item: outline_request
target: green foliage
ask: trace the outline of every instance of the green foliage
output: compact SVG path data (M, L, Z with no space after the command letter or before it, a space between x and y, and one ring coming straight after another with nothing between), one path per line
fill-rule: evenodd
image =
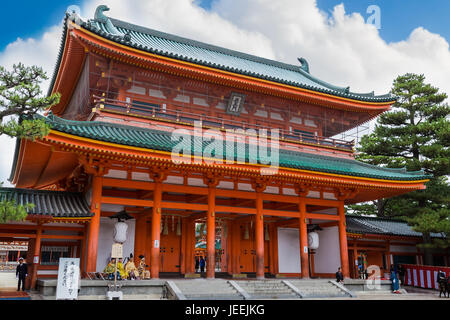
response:
M54 94L42 97L42 91L40 87L41 82L48 79L42 68L35 66L27 67L20 63L13 66L12 71L7 71L4 67L0 66L0 135L5 134L12 137L32 139L41 138L48 134L49 130L49 126L42 121L33 119L33 115L48 108L59 103L60 98L60 94Z
M48 79L42 68L35 66L27 67L20 63L13 66L11 71L6 70L4 67L0 66L0 135L7 135L11 137L22 138L33 140L48 135L50 128L43 120L32 118L35 114L59 103L60 97L59 93L43 97L40 85L41 82ZM0 223L4 223L10 221L21 221L26 218L28 210L33 208L34 204L18 205L13 201L0 201Z
M450 107L445 102L447 95L439 92L439 89L427 84L424 75L406 74L396 78L393 84L392 93L399 98L390 111L383 114L378 118L374 131L361 139L357 160L377 165L392 168L405 168L409 171L417 171L422 169L432 177L424 190L419 190L388 199L380 199L372 202L372 211L368 208L371 204L354 205L350 208L357 214L363 214L370 212L379 216L392 216L401 217L409 223L413 229L424 234L424 239L428 239L423 247L450 247L449 239L430 242L429 233L441 233L449 236L450 204L449 200L450 188L447 178L450 174Z
M4 223L12 221L24 221L27 216L27 211L33 209L35 204L17 205L15 201L1 201L0 204L0 223Z

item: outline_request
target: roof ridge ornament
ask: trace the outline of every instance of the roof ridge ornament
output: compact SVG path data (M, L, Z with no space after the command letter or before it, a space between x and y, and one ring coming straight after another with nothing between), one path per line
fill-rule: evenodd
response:
M309 70L309 65L306 59L302 57L296 59L301 63L301 64L300 68L304 71L309 74L310 73Z
M98 22L104 23L105 25L106 30L111 34L124 37L124 39L127 38L125 37L127 36L122 33L114 26L109 17L105 16L103 12L108 11L111 9L107 6L105 5L99 5L96 9L94 17L94 19Z

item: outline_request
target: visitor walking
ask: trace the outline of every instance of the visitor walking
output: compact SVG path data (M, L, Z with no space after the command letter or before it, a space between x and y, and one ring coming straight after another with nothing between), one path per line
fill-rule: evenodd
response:
M24 263L24 259L21 257L19 260L19 264L16 269L16 277L18 280L18 287L17 291L20 291L21 284L22 286L22 291L25 291L25 280L28 274L28 270L27 265L28 264Z

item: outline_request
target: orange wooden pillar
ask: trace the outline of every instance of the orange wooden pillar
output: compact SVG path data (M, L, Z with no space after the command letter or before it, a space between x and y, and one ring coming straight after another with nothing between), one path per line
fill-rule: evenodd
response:
M206 276L209 280L215 277L215 202L216 188L215 190L216 185L213 183L208 184L208 201L207 224L207 239L206 243L207 251L206 272Z
M83 240L80 241L81 245L80 262L80 271L83 278L84 276L84 272L86 272L86 255L87 241L88 227L86 224L84 227L83 236Z
M240 274L240 225L237 221L233 221L232 226L232 253L231 251L232 257L231 256L232 263L232 274Z
M40 263L40 253L41 245L42 227L38 226L36 233L35 244L34 246L33 259L30 287L35 289L37 279L37 275L38 267Z
M151 237L152 241L151 246L151 256L150 271L152 279L159 279L160 263L160 244L161 222L161 211L162 189L162 179L160 175L154 178L155 183L153 204L152 215L152 233Z
M256 279L264 279L264 235L263 212L263 199L262 194L263 188L257 188L256 199L256 204L255 227L255 239L256 261Z
M187 249L187 236L186 238L187 232L187 222L185 218L181 218L183 219L180 219L181 227L181 240L180 261L180 273L182 274L186 274L186 255L188 250Z
M344 278L350 278L349 268L348 253L346 226L345 214L344 201L340 201L339 203L338 212L340 220L338 225L339 229L339 239L340 249L341 265L342 271Z
M299 232L300 252L301 268L301 272L302 278L310 278L309 269L308 243L307 227L306 218L306 199L300 195L299 200L299 213L300 211L299 220Z
M193 259L194 254L195 238L195 223L194 221L190 219L186 219L185 223L186 225L186 236L185 248L186 274L196 273L195 272L194 267L195 265Z
M136 218L135 230L134 253L134 261L137 266L140 260L138 256L143 255L145 256L147 235L147 221L146 223L147 218L146 214L142 213ZM150 261L148 257L146 257L146 261Z
M233 246L232 238L233 228L232 230L233 223L230 219L226 222L227 230L227 249L225 255L226 253L227 264L226 262L227 273L232 276L232 264L233 264L232 260L232 256Z
M99 230L100 222L101 201L102 191L102 180L103 180L101 175L93 175L92 189L91 210L94 214L90 221L89 228L87 251L86 272L96 272L97 255L98 247Z

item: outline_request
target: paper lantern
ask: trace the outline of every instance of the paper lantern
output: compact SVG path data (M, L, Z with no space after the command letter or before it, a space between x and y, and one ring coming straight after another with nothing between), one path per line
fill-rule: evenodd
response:
M312 232L308 233L308 245L310 249L318 249L319 245L319 234L315 232Z
M245 224L245 228L244 237L245 240L249 239L249 233L248 224Z
M165 216L164 229L163 233L164 235L168 235L168 225L167 216Z
M115 224L114 233L114 241L118 243L123 243L126 241L127 237L127 232L128 226L126 223L122 222L118 222Z
M178 218L177 229L176 234L177 236L181 236L181 220L179 216Z

